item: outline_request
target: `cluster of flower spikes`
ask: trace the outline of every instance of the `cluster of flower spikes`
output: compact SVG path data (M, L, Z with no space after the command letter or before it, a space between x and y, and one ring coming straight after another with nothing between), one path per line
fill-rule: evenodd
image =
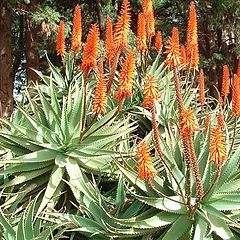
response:
M115 25L114 32L112 33L110 28L111 28L110 20L108 24L108 28L109 29L107 32L106 39L109 57L108 56L110 64L111 63L117 53L117 52L122 51L122 50L127 48L128 40L128 36L130 28L131 18L129 0L123 0L122 6L121 7L120 14L117 19L117 21Z
M148 50L152 37L155 36L155 23L153 5L152 0L143 0L142 3L142 10L143 11L138 14L137 35L137 48L138 52L142 52ZM160 53L162 49L163 46L162 41L162 36L161 31L157 31L155 41L155 48L158 53Z
M172 34L171 38L170 36L168 42L168 43L165 48L166 48L165 54L167 55L166 58L165 63L170 67L176 67L180 65L181 63L181 69L184 70L188 67L193 69L198 70L199 60L198 38L197 31L197 21L195 5L193 1L191 1L189 15L187 33L186 50L184 45L183 44L180 48L179 41L179 35L177 27L173 27Z

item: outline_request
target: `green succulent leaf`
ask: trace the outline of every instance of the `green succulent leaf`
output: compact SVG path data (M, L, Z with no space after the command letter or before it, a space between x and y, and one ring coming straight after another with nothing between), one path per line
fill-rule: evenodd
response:
M193 222L192 221L187 215L180 215L172 225L168 229L164 235L164 236L159 238L158 240L165 240L174 239L178 239L186 233L191 227Z

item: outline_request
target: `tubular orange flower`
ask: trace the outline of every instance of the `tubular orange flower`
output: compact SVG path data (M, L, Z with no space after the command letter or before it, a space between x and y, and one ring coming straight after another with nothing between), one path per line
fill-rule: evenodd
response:
M155 45L155 47L158 53L161 52L163 46L162 41L162 35L160 31L157 31Z
M151 110L154 106L154 99L157 100L160 98L160 94L158 89L157 82L156 78L152 75L147 75L145 84L144 85L144 97L142 105L144 108L149 109Z
M198 44L197 46L196 44L192 46L191 54L190 54L191 56L189 61L190 65L190 69L191 68L198 70L199 60L199 55Z
M132 83L134 75L134 71L135 59L134 52L130 51L129 51L124 62L120 73L119 80L119 84L118 89L116 93L115 97L118 101L122 101L125 97L130 97L132 93Z
M178 29L177 27L173 27L172 33L172 37L169 37L168 44L165 48L166 48L165 54L167 54L165 61L165 62L169 67L178 66L180 63L180 54L179 37Z
M155 175L155 172L149 148L147 144L143 141L138 144L136 153L136 157L138 160L137 164L138 166L139 171L138 175L140 179L149 181L148 180Z
M72 36L71 41L71 52L75 52L74 53L80 50L81 48L82 29L81 20L81 10L79 4L77 4L74 11L73 24Z
M224 121L225 123L224 118L222 111L219 111L217 118L218 122L218 126L221 128L224 128Z
M238 117L240 114L240 78L238 78L237 74L234 74L233 78L232 89L232 112L234 117Z
M197 22L196 11L194 1L191 1L190 6L188 23L187 34L187 56L189 60L188 62L191 63L190 66L191 68L198 69L199 59L198 43L197 26Z
M188 108L188 109L185 108L180 114L180 131L182 136L185 137L190 136L194 131L198 130L199 126L197 122L196 117L194 115L194 111Z
M153 7L152 0L143 0L142 3L142 9L145 16L146 21L147 37L149 39L151 39L155 34L155 25L154 12Z
M112 56L111 51L112 51L113 43L113 37L112 22L110 16L107 16L106 31L106 58L108 61L109 62L111 61L110 57Z
M137 48L138 52L140 52L147 49L146 38L145 20L145 17L143 13L141 11L138 15L138 19L137 34Z
M64 25L64 21L62 20L60 20L59 28L58 33L56 47L57 54L61 56L62 58L65 54L65 40Z
M222 131L220 127L216 126L213 126L210 131L210 148L209 146L210 153L210 161L214 164L218 164L222 162L224 160L226 160L225 146L224 143L224 136Z
M204 86L204 73L202 69L201 69L199 73L199 99L201 108L203 109L205 104L205 96L204 89L205 91Z
M207 132L211 121L211 115L209 114L207 114L205 118L205 132Z
M180 61L181 65L183 65L182 69L185 70L187 67L187 63L186 50L184 45L183 44L180 48L180 52L181 60Z
M103 66L103 62L101 58L98 63L98 75L96 87L95 91L95 95L93 101L93 112L97 114L102 113L104 113L106 110L106 100L107 102L106 93L106 83L104 79Z
M229 92L230 92L229 88L230 76L229 69L227 65L225 65L223 66L222 79L222 83L221 96L228 96Z
M82 66L81 64L82 69L85 73L90 72L88 71L96 66L96 60L98 52L99 40L99 30L97 24L92 24L91 28L88 34L86 42L83 53L82 60Z
M117 49L123 49L127 47L127 40L130 27L131 17L130 13L129 0L123 0L123 2L121 8L120 15L117 20L114 31L114 46L115 52L119 50Z

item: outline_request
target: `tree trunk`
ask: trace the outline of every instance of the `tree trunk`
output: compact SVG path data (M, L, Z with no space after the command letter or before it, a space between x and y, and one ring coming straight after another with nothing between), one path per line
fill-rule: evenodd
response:
M30 18L27 18L26 21L26 53L27 67L27 71L28 83L35 82L39 81L38 75L32 70L32 68L38 70L39 68L39 57L38 48L37 33L37 29L33 27L32 22Z
M6 5L1 1L0 4L0 27L1 31L0 38L0 117L9 117L11 114L13 110L13 85L12 62L12 35L11 30L12 22L11 9L8 9Z

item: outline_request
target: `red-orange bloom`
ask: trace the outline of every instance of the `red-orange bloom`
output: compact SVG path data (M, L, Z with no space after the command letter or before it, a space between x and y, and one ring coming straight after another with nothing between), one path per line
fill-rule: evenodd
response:
M152 159L150 153L150 151L148 145L144 142L143 141L138 144L136 153L136 157L138 160L137 164L138 166L139 171L138 175L140 179L149 181L148 180L155 175L155 172Z
M232 89L232 112L234 117L238 117L240 114L240 78L238 78L237 74L234 74L233 78Z
M223 66L222 79L222 83L221 96L226 96L228 95L230 91L229 89L230 75L229 69L227 65L225 65Z
M165 61L165 62L169 67L178 66L180 63L180 54L179 37L178 29L177 27L173 27L172 33L172 37L169 37L168 43L165 48L166 48L165 54L167 54Z
M213 126L210 131L210 148L209 146L210 153L210 161L214 164L218 164L227 159L226 156L225 149L225 145L224 143L225 141L223 133L221 127L215 126Z
M187 137L185 136L190 136L194 131L198 130L199 126L197 122L196 117L194 115L194 111L188 108L187 109L185 108L180 114L180 131L182 135L182 136Z
M162 41L162 36L161 31L157 31L155 45L155 47L158 53L161 52L163 46Z
M142 3L142 9L145 16L146 22L147 37L148 39L152 38L155 34L155 25L154 12L153 7L152 0L143 0Z
M199 99L201 108L203 109L205 104L205 96L204 89L205 91L204 86L204 73L202 69L201 69L199 73Z
M187 32L187 52L188 62L190 63L190 67L196 69L198 69L199 59L198 42L197 27L197 21L195 5L193 1L191 1L189 13L188 25Z
M118 89L116 93L115 97L118 101L122 101L125 97L130 97L132 94L132 85L134 74L135 59L134 52L130 51L129 51L123 64L122 67L119 78L119 84Z
M130 27L131 17L130 13L129 0L123 0L123 2L121 8L120 15L117 20L117 22L114 29L114 48L115 52L119 50L117 49L123 49L127 47L127 43L128 35Z
M152 109L154 106L154 100L158 100L160 98L160 94L159 92L156 78L152 75L147 75L146 79L145 79L146 81L144 85L144 97L143 101L142 106L147 109Z
M58 33L56 47L57 54L61 56L62 58L65 54L65 40L64 25L64 21L62 20L60 20L59 28Z
M98 63L98 75L96 87L95 91L95 95L93 101L93 112L97 114L102 113L104 113L106 110L106 104L107 100L106 91L106 83L104 79L103 64L103 62L101 58Z
M138 19L137 34L137 48L138 52L139 52L143 51L147 49L146 38L145 20L145 17L143 13L141 11L138 15Z
M82 66L81 64L82 69L85 73L90 72L88 71L96 66L96 59L98 54L99 40L99 30L97 24L93 24L88 34L86 42L83 53L82 60Z
M110 56L111 58L112 54L111 52L113 47L113 35L112 22L110 16L107 16L106 31L106 58L108 61L109 62L111 61Z
M224 117L222 112L221 110L218 114L217 118L218 122L218 125L220 128L224 128L224 121L225 123Z
M79 4L77 4L74 11L73 24L72 36L71 43L71 51L75 53L76 52L80 50L81 48L82 29L81 18L81 10Z

